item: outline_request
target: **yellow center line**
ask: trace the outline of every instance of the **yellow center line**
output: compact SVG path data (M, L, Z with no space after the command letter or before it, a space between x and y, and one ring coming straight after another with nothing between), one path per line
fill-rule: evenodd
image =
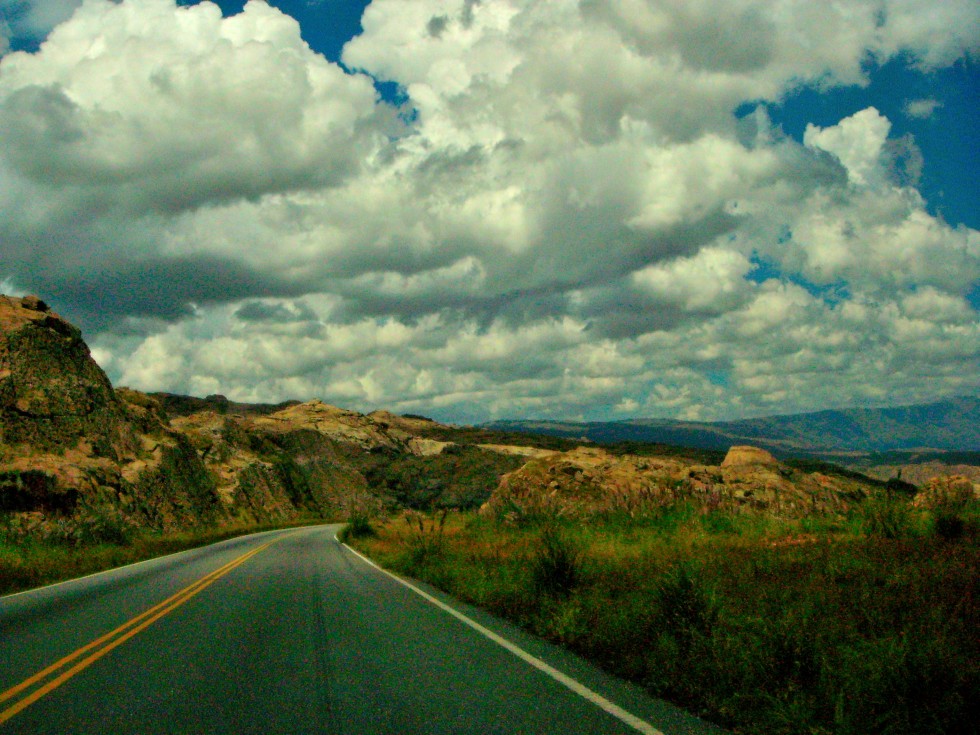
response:
M155 605L117 628L73 652L24 681L0 694L0 702L6 701L40 680L69 663L83 654L109 640L121 632L132 626L183 595L188 594L195 587L205 582L211 577L222 573L237 563L237 558L176 593L169 598Z
M92 650L108 643L20 701L0 712L0 725L50 692L106 654L189 600L210 585L277 541L278 538L244 554L198 580L115 629L80 648L25 680L0 694L0 702L10 699Z

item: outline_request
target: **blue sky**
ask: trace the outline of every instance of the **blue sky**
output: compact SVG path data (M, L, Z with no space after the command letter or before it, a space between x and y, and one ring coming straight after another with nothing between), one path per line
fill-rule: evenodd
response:
M912 135L923 156L922 178L919 187L933 214L941 214L948 223L980 227L980 189L974 183L980 167L980 73L975 60L965 59L947 68L927 72L915 68L912 58L900 57L881 65L868 64L869 83L864 87L853 86L823 92L808 88L789 95L782 103L771 105L772 119L797 140L801 140L807 124L828 126L870 105L880 110L893 124L892 137ZM922 118L910 116L905 108L910 100L933 100L939 104L929 116Z
M980 153L980 8L971 0L936 3L859 0L837 3L700 0L688 2L418 0L225 2L214 5L170 0L0 0L0 291L39 294L83 327L94 354L115 382L139 388L263 401L314 397L357 410L384 408L464 422L511 417L611 419L638 416L719 419L841 407L913 403L976 392L980 380L980 204L975 183Z

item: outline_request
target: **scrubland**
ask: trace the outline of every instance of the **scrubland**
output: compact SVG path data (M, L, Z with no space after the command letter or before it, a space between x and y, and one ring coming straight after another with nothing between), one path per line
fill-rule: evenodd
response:
M906 496L868 500L845 515L790 519L712 511L681 503L638 518L613 513L573 522L555 516L521 517L449 512L400 514L386 520L355 518L347 533L349 541L390 569L421 579L573 650L612 672L641 684L653 693L741 734L818 735L977 733L980 721L980 546L980 512L975 501L958 507L916 508Z

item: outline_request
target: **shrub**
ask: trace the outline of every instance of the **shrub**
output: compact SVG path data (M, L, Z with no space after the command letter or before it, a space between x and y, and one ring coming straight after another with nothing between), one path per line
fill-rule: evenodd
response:
M954 513L946 512L940 512L935 515L933 527L935 534L939 537L945 540L955 540L961 538L964 534L966 524L963 518Z
M409 572L416 574L434 559L442 556L444 548L444 531L449 509L444 509L429 520L424 513L413 511L407 511L405 515L406 521L412 530L409 540L408 549Z
M539 540L538 548L531 561L532 585L535 592L546 596L567 597L580 581L580 553L568 538L556 525L548 524L544 529Z
M348 522L342 532L342 540L377 536L377 532L371 524L370 519L367 513L362 511L352 511L348 519Z
M129 544L137 530L137 526L112 507L97 507L82 515L77 520L69 534L69 539L78 545L111 544L125 546Z
M880 538L893 539L906 537L914 534L910 504L906 499L889 496L882 496L866 500L859 508L858 512L862 530L867 536Z

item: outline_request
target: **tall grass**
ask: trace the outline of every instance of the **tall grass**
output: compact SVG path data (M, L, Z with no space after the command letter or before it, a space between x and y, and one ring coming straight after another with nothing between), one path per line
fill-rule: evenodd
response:
M980 681L980 578L980 533L976 506L956 510L964 526L958 535L943 534L935 512L914 509L905 498L883 498L879 506L859 509L849 518L812 518L792 521L752 515L704 515L679 507L639 521L607 516L581 526L552 520L542 525L500 523L474 515L452 516L441 531L439 552L417 566L408 551L417 541L411 523L398 518L378 528L378 537L357 543L384 564L427 580L583 654L609 670L645 685L650 691L739 732L767 735L857 735L861 733L977 733Z

